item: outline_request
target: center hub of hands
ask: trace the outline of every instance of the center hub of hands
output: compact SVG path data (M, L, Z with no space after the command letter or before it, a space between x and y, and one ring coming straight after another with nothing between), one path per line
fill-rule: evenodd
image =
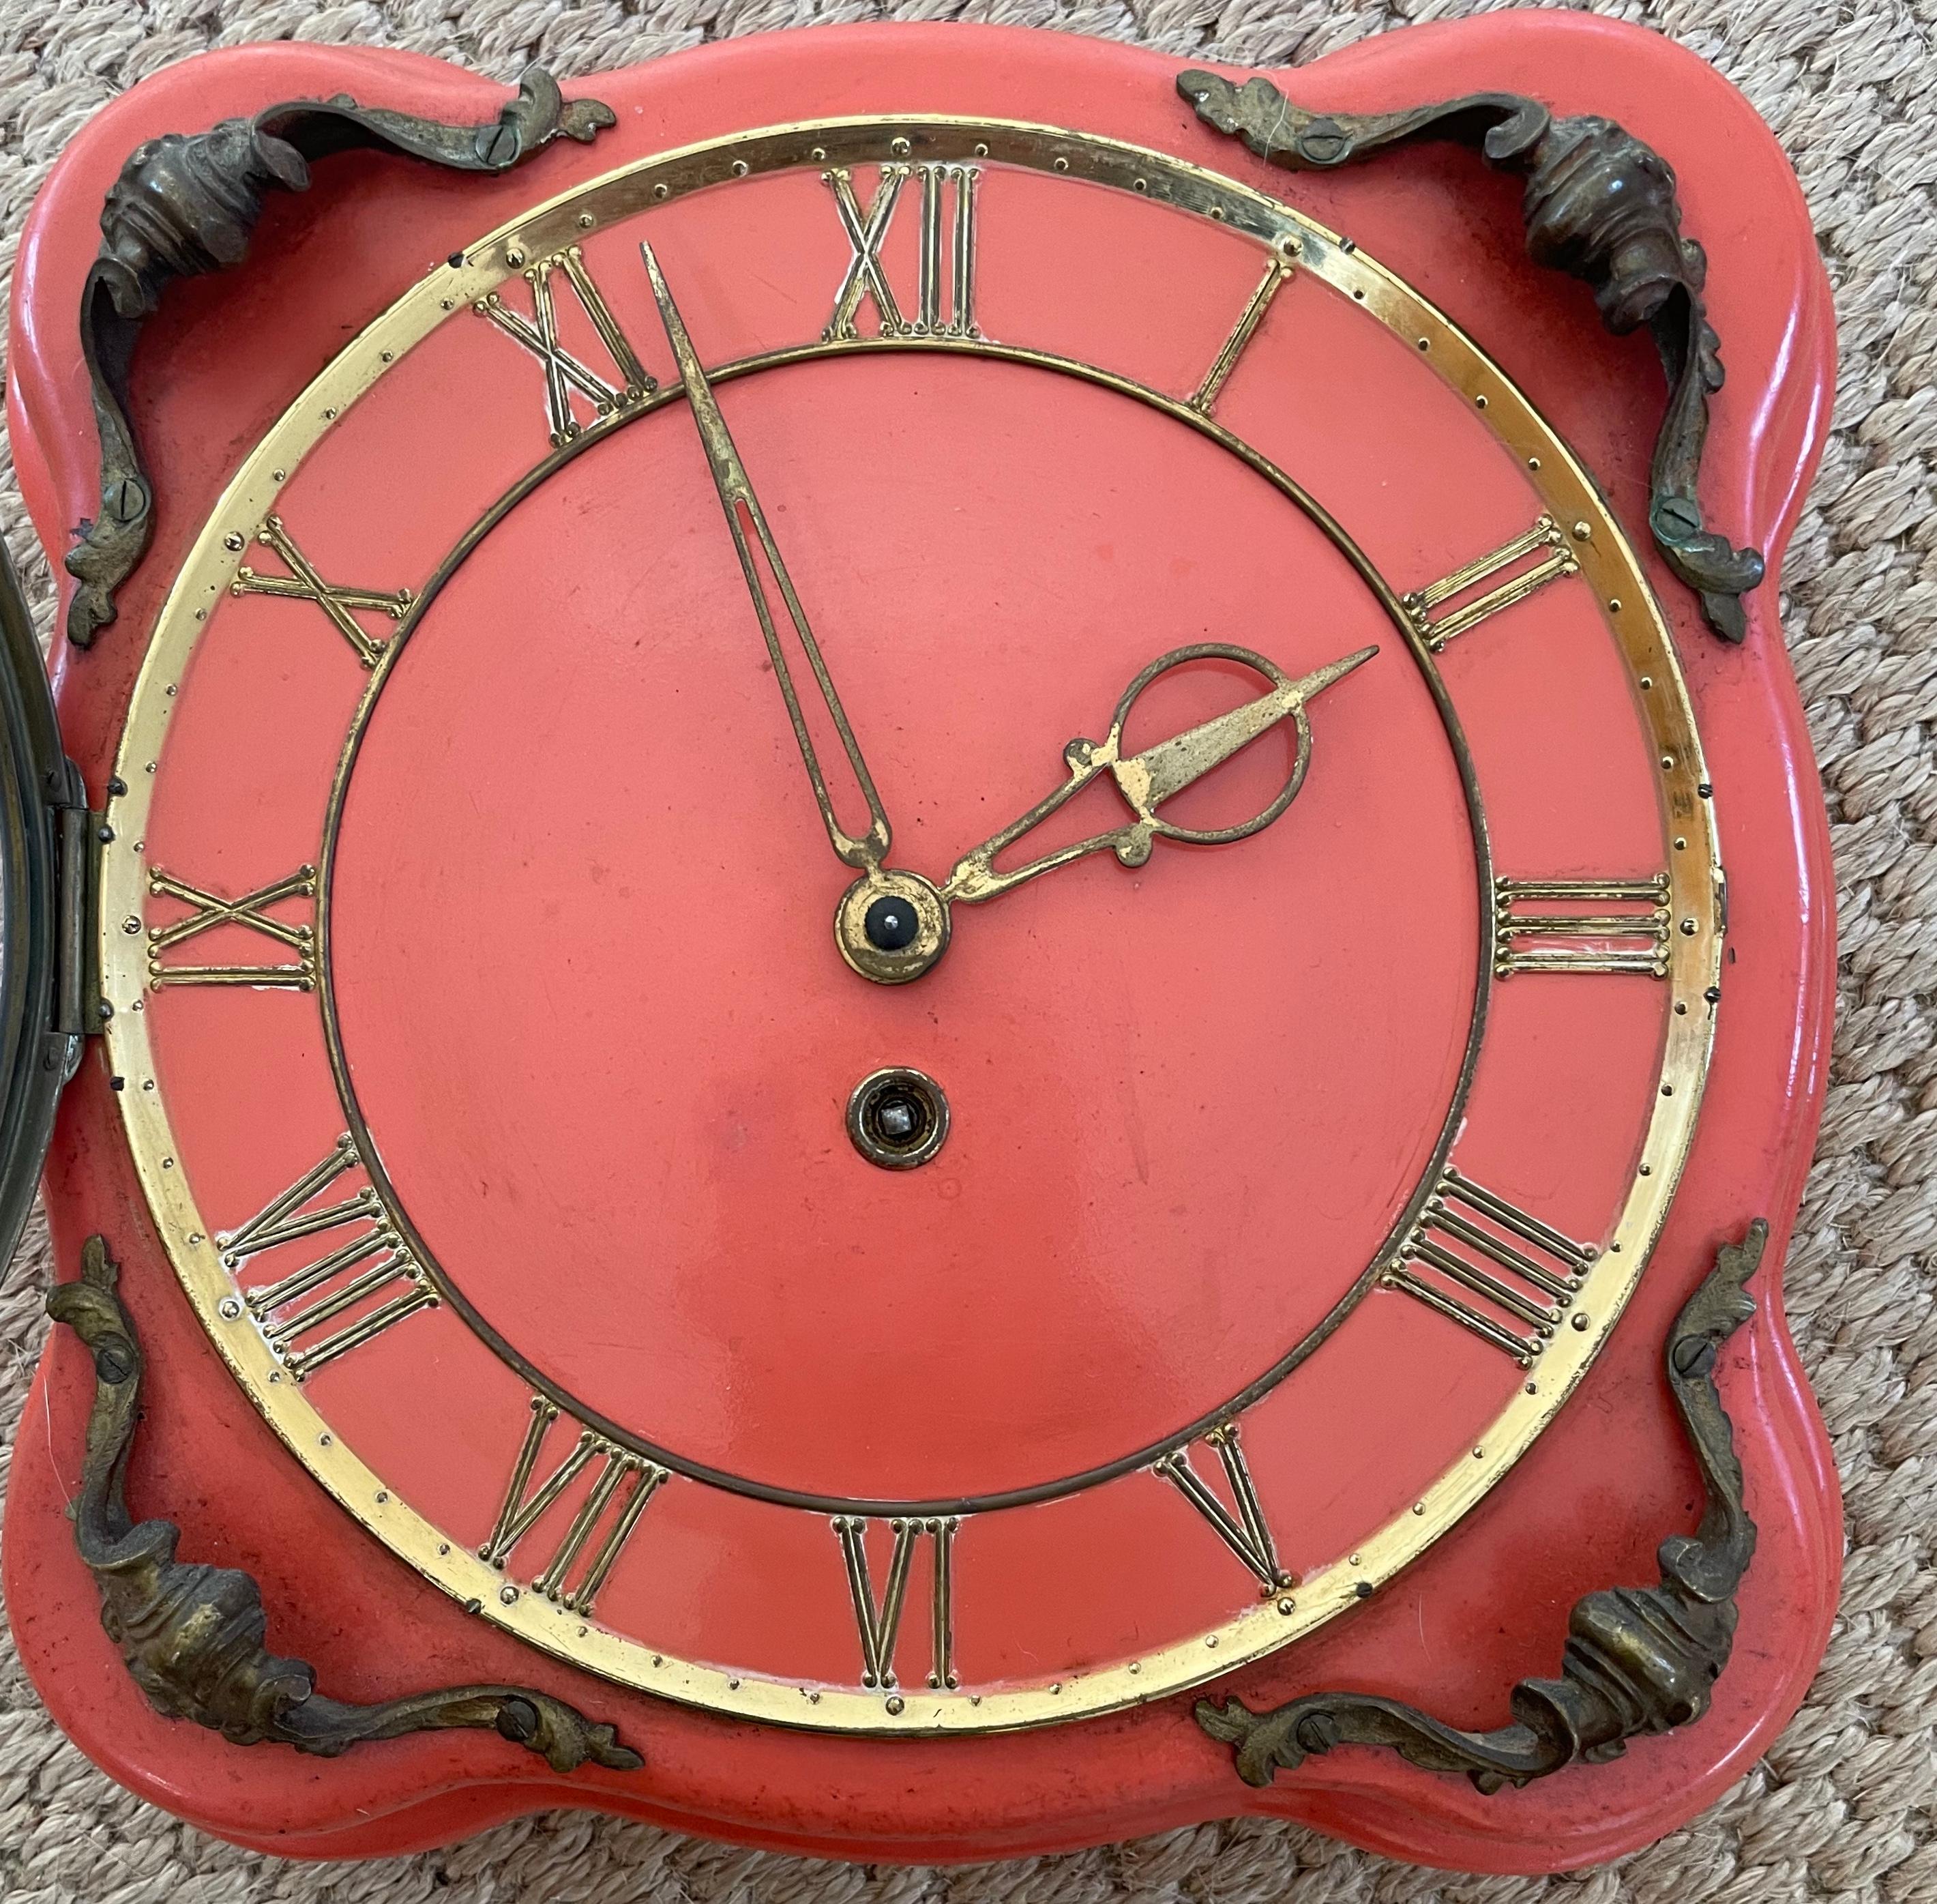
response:
M884 984L905 984L922 975L938 960L950 940L949 904L936 886L921 875L904 869L871 870L843 893L833 920L835 942L845 963L862 976Z

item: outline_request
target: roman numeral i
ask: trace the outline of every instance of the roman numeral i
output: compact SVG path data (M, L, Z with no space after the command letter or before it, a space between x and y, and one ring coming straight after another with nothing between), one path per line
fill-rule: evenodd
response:
M496 1520L479 1557L500 1570L540 1520L587 1469L596 1470L593 1479L532 1583L532 1591L578 1613L588 1614L650 1500L668 1478L668 1472L582 1426L565 1455L535 1489L532 1485L546 1438L561 1413L555 1403L534 1396L528 1424ZM574 1581L571 1577L590 1547L591 1554Z
M1267 265L1264 274L1190 402L1190 408L1207 416L1213 413L1217 396L1262 323L1273 299L1293 274L1293 265L1287 260L1274 256Z
M1531 1366L1551 1339L1597 1254L1448 1166L1417 1224L1381 1279L1385 1286L1409 1295L1525 1367Z
M224 1266L236 1272L251 1259L289 1244L341 1229L353 1232L347 1240L270 1282L244 1291L241 1300L273 1351L299 1382L420 1310L435 1306L438 1298L423 1271L386 1223L374 1190L366 1184L346 1199L319 1204L314 1201L362 1164L353 1140L347 1132L323 1160L238 1228L215 1238Z
M884 165L875 195L864 209L856 196L850 171L838 167L823 173L852 251L824 336L831 341L852 340L859 335L854 322L864 299L872 304L882 337L935 336L972 337L977 334L974 310L976 190L980 168L961 164ZM920 180L920 217L915 316L905 317L882 260L881 250L904 188L912 177Z

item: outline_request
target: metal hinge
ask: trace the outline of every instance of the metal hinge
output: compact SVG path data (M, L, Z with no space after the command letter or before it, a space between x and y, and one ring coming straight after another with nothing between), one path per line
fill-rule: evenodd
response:
M71 761L62 761L59 785L52 793L56 884L55 908L56 955L51 1032L54 1040L74 1040L65 1067L70 1073L80 1059L79 1038L102 1031L105 1015L100 997L97 957L99 851L106 832L105 815L89 811L83 779Z

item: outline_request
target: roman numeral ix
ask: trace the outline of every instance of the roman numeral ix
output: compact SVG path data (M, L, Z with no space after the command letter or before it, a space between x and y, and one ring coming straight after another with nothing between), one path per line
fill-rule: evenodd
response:
M668 1472L582 1426L564 1457L535 1488L532 1485L545 1440L561 1411L553 1402L534 1396L529 1422L496 1524L478 1555L500 1570L538 1523L588 1469L596 1470L594 1478L532 1584L532 1590L569 1609L587 1615L652 1498L668 1478ZM591 1554L574 1582L571 1578L590 1547Z
M1525 1367L1530 1367L1549 1342L1596 1256L1596 1250L1573 1240L1447 1166L1417 1224L1382 1278L1384 1285L1414 1297Z
M841 1548L861 1645L863 1687L892 1689L898 1684L895 1667L896 1645L915 1549L924 1537L933 1544L929 1687L953 1690L958 1684L953 1661L952 1566L953 1542L960 1524L956 1517L897 1519L889 1523L893 1545L885 1587L878 1600L875 1593L865 1547L866 1521L857 1517L836 1517L832 1524Z
M1434 653L1499 612L1527 598L1547 584L1578 572L1578 564L1560 526L1552 517L1542 514L1529 529L1438 581L1402 597L1402 605L1419 635ZM1454 604L1441 614L1434 612L1448 603Z
M980 168L962 164L884 165L874 196L863 209L856 195L849 169L838 167L823 173L852 251L824 336L829 341L850 341L859 335L854 322L864 299L873 305L882 337L975 336L975 194ZM905 317L882 261L881 250L902 191L912 177L920 180L920 219L915 316Z
M414 599L408 588L385 593L334 585L324 582L287 532L279 516L267 517L256 535L256 541L274 550L291 571L288 575L264 575L245 565L239 568L230 586L232 595L258 594L314 602L355 652L364 668L374 668L386 643L370 635L355 619L356 611L381 614L393 621L402 620Z
M574 399L590 406L593 423L606 421L636 406L656 389L584 264L581 250L575 245L540 261L523 274L532 295L533 311L529 318L508 305L496 291L477 301L472 308L539 359L544 370L547 417L550 441L556 448L572 441L586 426L577 416ZM619 375L617 384L593 371L559 342L556 281L562 277L584 312Z
M1238 1424L1230 1422L1212 1430L1202 1439L1217 1452L1236 1509L1234 1514L1191 1464L1187 1447L1174 1451L1155 1463L1153 1472L1175 1487L1206 1520L1235 1555L1256 1576L1267 1593L1296 1583L1279 1563L1275 1543L1240 1444Z
M1495 881L1495 974L1501 978L1533 972L1634 973L1666 978L1669 969L1670 916L1667 875L1638 881L1530 881L1498 878ZM1608 911L1611 905L1639 910Z
M164 926L151 926L148 932L147 970L150 988L189 984L247 986L312 990L317 978L312 924L273 917L264 908L287 899L314 898L314 867L304 865L293 875L234 899L224 898L198 888L157 867L150 869L150 893L180 900L192 908L187 916ZM183 942L227 924L247 928L296 951L295 962L258 965L165 963L161 955Z
M318 1204L314 1201L362 1164L353 1138L345 1133L323 1160L238 1229L215 1237L225 1267L238 1272L249 1260L283 1245L338 1229L353 1231L348 1240L276 1279L244 1292L241 1302L259 1325L268 1346L299 1381L438 1299L423 1271L386 1223L374 1190L366 1184L345 1199Z

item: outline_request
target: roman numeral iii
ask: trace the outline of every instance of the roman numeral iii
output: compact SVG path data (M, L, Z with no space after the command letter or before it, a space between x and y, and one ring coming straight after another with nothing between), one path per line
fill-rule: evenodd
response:
M233 596L256 594L309 601L319 608L367 669L374 668L386 643L368 632L355 618L356 612L380 614L393 621L402 620L414 599L408 588L386 593L325 583L289 533L279 515L269 515L256 532L256 540L277 554L291 572L286 575L263 574L246 565L239 568L229 589Z
M898 1519L889 1523L893 1545L885 1586L877 1599L865 1548L866 1520L843 1516L832 1523L842 1551L860 1642L863 1686L890 1690L898 1684L895 1666L896 1645L916 1547L924 1537L932 1543L929 1687L951 1690L957 1685L953 1660L952 1566L953 1542L960 1524L955 1517Z
M577 404L589 407L593 424L610 420L637 405L656 389L586 268L579 247L571 247L531 266L523 274L531 292L534 311L529 318L510 307L496 291L477 301L472 308L540 360L544 372L546 411L550 438L554 447L564 446L587 428L577 414ZM559 343L556 283L560 279L577 301L618 374L616 384L593 371Z
M250 1259L282 1246L340 1229L353 1232L345 1241L277 1278L244 1292L242 1304L258 1323L269 1347L299 1381L438 1299L423 1271L387 1225L374 1190L366 1185L347 1198L317 1205L314 1201L362 1164L353 1138L345 1133L323 1159L240 1227L215 1237L225 1267L237 1272Z
M855 321L864 299L873 306L882 337L977 335L974 308L977 167L951 164L884 165L874 196L865 208L859 203L849 169L838 167L823 173L852 251L824 336L829 341L853 340L859 335ZM914 315L905 316L893 289L881 253L901 196L911 178L919 180L920 222Z
M1274 1541L1240 1443L1238 1425L1232 1422L1214 1430L1202 1438L1218 1456L1237 1511L1228 1508L1191 1463L1187 1448L1175 1450L1154 1464L1154 1472L1178 1488L1232 1551L1257 1578L1266 1593L1296 1584L1279 1563Z
M1420 638L1434 653L1503 610L1518 603L1557 579L1578 573L1578 564L1560 526L1552 517L1542 514L1527 531L1426 587L1404 596L1402 603Z
M534 1490L532 1484L547 1436L560 1414L556 1404L534 1396L529 1422L496 1524L478 1555L500 1570L541 1519L588 1469L596 1469L593 1480L532 1582L532 1590L566 1608L587 1615L653 1496L668 1478L667 1471L582 1426L565 1455ZM586 1564L571 1581L583 1558Z
M1669 968L1670 914L1667 875L1638 881L1529 881L1499 878L1495 881L1495 974L1501 978L1533 972L1634 973L1666 978Z
M148 874L150 894L178 899L192 908L186 916L165 926L152 926L148 931L147 974L151 989L188 984L253 987L312 990L317 978L313 926L307 921L293 921L272 916L265 908L289 899L313 900L315 891L315 869L305 865L292 875L232 899L207 892L157 867ZM172 948L222 926L245 927L296 954L293 961L254 965L165 961L162 956Z
M1576 1242L1447 1166L1423 1214L1382 1278L1385 1286L1409 1295L1525 1367L1531 1366L1549 1342L1596 1256L1595 1249Z

